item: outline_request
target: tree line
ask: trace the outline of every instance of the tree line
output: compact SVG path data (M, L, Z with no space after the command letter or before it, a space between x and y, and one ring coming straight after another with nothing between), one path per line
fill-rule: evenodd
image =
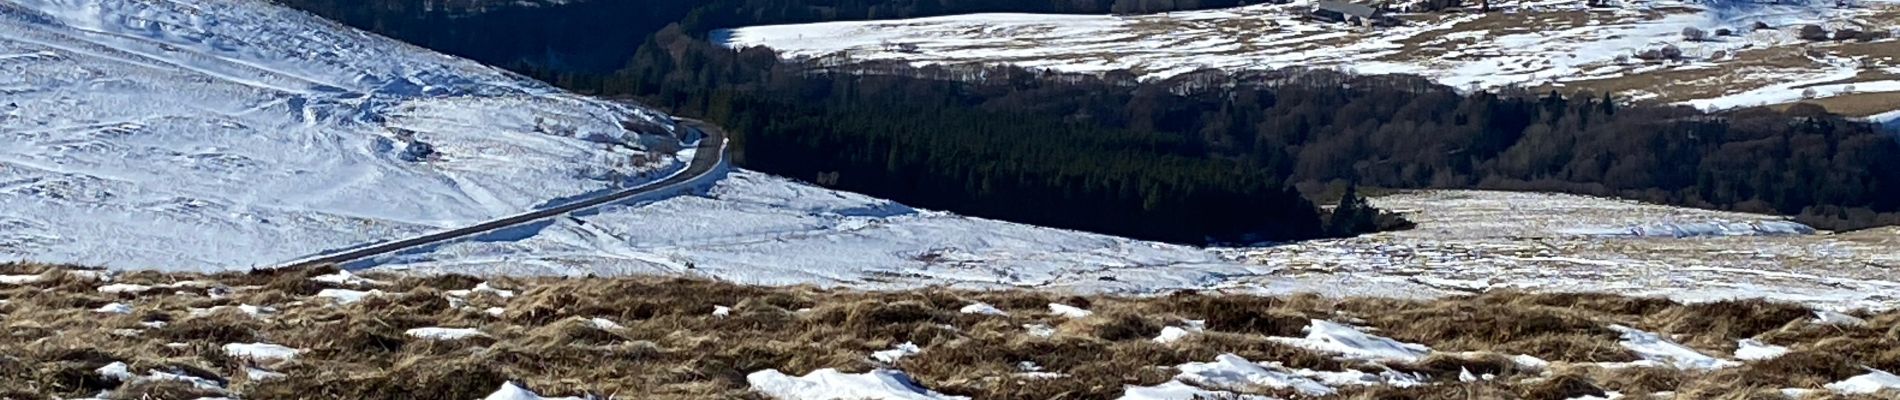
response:
M1626 104L1603 94L1507 91L1464 93L1413 75L1358 76L1323 70L1203 71L1159 81L1143 81L1124 71L1090 75L1062 74L1000 66L942 67L852 63L829 59L783 60L768 49L729 50L704 41L703 28L830 18L881 9L920 11L915 2L830 2L818 0L716 0L685 13L681 20L644 36L611 73L554 64L516 63L514 69L573 90L604 95L630 96L673 112L716 121L735 134L743 166L923 206L1001 219L1177 242L1301 239L1405 225L1371 210L1368 216L1324 216L1293 189L1316 193L1357 185L1397 188L1468 188L1563 191L1707 208L1795 215L1822 229L1849 229L1900 222L1900 143L1869 124L1851 121L1810 106L1711 113L1683 107ZM1114 7L1111 1L1080 1L1064 7Z
M624 66L626 61L644 40L672 23L700 37L716 29L772 24L924 17L983 12L1063 13L1071 14L1144 13L1231 7L1263 0L571 0L536 6L521 6L517 0L275 0L283 4L352 26L446 53L458 55L496 66L607 73Z

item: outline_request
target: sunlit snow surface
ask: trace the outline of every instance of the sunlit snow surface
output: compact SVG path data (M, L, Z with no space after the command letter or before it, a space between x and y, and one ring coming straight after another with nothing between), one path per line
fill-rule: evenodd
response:
M653 178L681 165L670 155L636 163L646 149L671 153L671 123L654 113L571 95L505 72L367 34L257 0L0 0L0 169L0 258L180 270L206 270L271 264L330 249L450 227L528 210L546 201Z
M682 166L670 125L656 114L570 95L496 70L368 35L253 0L0 1L0 126L0 258L200 271L267 265L312 253L459 226L670 173ZM647 198L351 265L398 271L579 276L645 274L707 277L752 284L808 284L876 289L923 287L1024 288L1143 294L1189 289L1271 294L1308 293L1418 297L1506 289L1632 293L1698 300L1767 296L1834 308L1896 306L1900 230L1886 229L1837 235L1817 234L1775 217L1691 210L1580 196L1490 192L1417 192L1376 198L1375 205L1404 212L1420 224L1418 230L1247 248L1203 249L960 216L807 185L793 180L729 168L700 180L691 195ZM357 282L358 289L329 289L319 295L341 304L381 295L371 282ZM35 276L0 276L0 281L40 279Z
M1881 71L1894 67L1884 51L1861 52L1844 45L1814 44L1796 37L1799 25L1889 30L1894 5L1874 1L1855 8L1754 5L1735 19L1723 19L1697 1L1637 0L1618 2L1615 7L1591 8L1582 0L1500 1L1496 13L1429 13L1406 15L1407 26L1375 29L1303 19L1300 14L1314 2L1298 0L1283 4L1267 4L1224 9L1133 15L974 14L900 20L850 21L746 27L713 32L713 40L731 47L767 46L787 57L831 57L825 63L899 61L916 65L998 63L1067 72L1101 72L1126 68L1146 78L1164 78L1200 69L1336 68L1366 74L1401 73L1421 75L1457 88L1537 87L1578 85L1640 99L1656 98L1711 109L1777 104L1813 97L1900 91L1900 81ZM1637 54L1671 45L1683 51L1684 60L1651 62L1636 58ZM1811 49L1816 56L1795 58L1798 66L1786 69L1763 61L1774 51L1799 53ZM1683 39L1687 27L1709 32L1730 28L1735 35L1696 41ZM1597 81L1645 75L1650 80L1605 84ZM1774 29L1752 30L1758 20Z
M1419 297L1502 289L1615 292L1703 300L1739 297L1767 297L1833 308L1893 307L1900 280L1891 270L1873 266L1900 263L1900 236L1889 229L1833 235L1729 229L1693 235L1631 236L1576 233L1663 224L1680 227L1782 226L1787 221L1767 216L1696 210L1582 196L1476 191L1422 192L1374 198L1376 205L1409 213L1421 226L1418 230L1257 247L1204 249L1000 222L912 208L860 195L830 191L759 173L736 170L698 194L621 206L536 226L518 240L458 242L379 261L375 268L406 271L585 276L637 274L700 276L754 284L812 284L878 289L910 288L934 285L970 288L1011 287L1140 294L1190 289L1269 294L1306 293Z

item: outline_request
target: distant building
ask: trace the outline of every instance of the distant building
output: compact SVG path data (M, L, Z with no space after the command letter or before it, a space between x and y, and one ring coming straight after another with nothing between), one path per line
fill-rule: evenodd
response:
M1334 0L1320 0L1314 4L1308 15L1312 18L1317 20L1371 26L1391 26L1402 25L1401 21L1386 15L1382 10L1367 5Z

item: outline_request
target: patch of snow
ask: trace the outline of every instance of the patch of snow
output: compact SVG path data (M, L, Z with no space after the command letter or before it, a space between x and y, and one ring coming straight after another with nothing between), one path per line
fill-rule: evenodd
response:
M1181 327L1169 326L1164 328L1156 337L1152 339L1154 342L1166 344L1180 340L1196 332Z
M474 288L465 290L452 290L445 292L446 295L460 297L466 297L476 293L490 293L504 299L515 297L515 292L510 290L497 289L491 286L486 282L482 282L477 284Z
M13 285L22 285L41 282L45 280L44 275L0 275L0 284Z
M711 315L722 318L730 316L732 310L730 307L724 306L715 305Z
M1528 355L1517 355L1510 358L1514 363L1520 367L1525 369L1537 371L1545 370L1549 367L1550 362L1534 356Z
M1044 371L1044 368L1032 361L1023 361L1016 364L1019 371L1011 376L1023 379L1050 379L1067 378L1070 374Z
M1051 314L1062 317L1073 319L1079 319L1091 316L1094 312L1065 304L1051 303L1048 306Z
M131 284L110 284L99 287L97 290L102 293L117 294L136 294L151 290L153 287L145 285Z
M313 281L337 285L350 286L378 285L382 284L382 282L366 278L359 277L347 270L338 270L337 272L310 278Z
M198 389L208 390L222 392L224 389L224 383L219 381L190 375L182 373L176 373L152 370L138 379L166 381L177 381L187 383Z
M582 398L576 397L543 397L533 392L514 384L513 382L505 382L498 390L483 398L482 400L582 400Z
M272 362L292 359L304 351L302 350L275 344L263 343L231 343L223 346L224 353L232 357L253 359L259 361Z
M490 316L497 317L504 315L506 311L505 308L499 307L491 307L486 309L481 312Z
M92 311L96 313L121 314L130 314L134 312L134 309L129 305L122 303L111 303L92 310Z
M1846 314L1838 312L1823 310L1815 310L1816 323L1824 325L1847 326L1857 327L1864 326L1868 323L1863 319Z
M1058 332L1055 328L1046 324L1025 324L1023 327L1029 335L1041 338L1049 338L1054 336Z
M1419 361L1431 353L1431 349L1424 345L1402 342L1388 338L1367 334L1353 327L1328 321L1315 319L1304 329L1308 335L1303 338L1292 338L1276 337L1268 339L1294 346L1337 354L1350 359L1409 362Z
M95 370L101 377L111 380L128 381L135 377L130 371L129 365L123 362L116 362L116 361Z
M748 374L747 381L752 389L772 398L780 400L831 400L842 399L865 400L947 400L956 399L967 400L967 397L945 395L923 388L902 372L886 369L880 369L858 374L850 374L827 368L816 370L804 376L790 376L776 370L765 370Z
M1204 388L1220 389L1237 391L1255 387L1267 387L1277 389L1291 389L1305 396L1327 396L1335 393L1334 389L1311 379L1300 376L1291 371L1276 365L1263 365L1255 363L1233 354L1221 354L1211 363L1187 363L1176 367L1181 372L1176 379Z
M271 314L275 314L278 310L273 307L265 307L246 304L242 304L237 306L215 306L207 308L188 308L188 316L199 317L209 315L228 309L235 309L247 315L254 317L259 317Z
M379 290L362 291L343 289L323 289L316 294L315 297L329 299L334 301L338 304L346 305L354 303L371 296L379 296L383 293Z
M1741 339L1738 344L1738 349L1735 351L1734 358L1738 360L1756 361L1761 360L1768 360L1781 357L1791 351L1787 347L1772 345L1764 343L1754 339Z
M1684 370L1705 370L1725 368L1740 365L1735 361L1719 359L1706 355L1655 334L1620 325L1613 325L1609 327L1622 335L1621 346L1634 352L1644 360L1665 363Z
M1320 371L1308 369L1300 369L1293 372L1298 375L1309 378L1332 387L1362 386L1383 385L1397 387L1412 387L1425 385L1429 383L1429 378L1420 374L1405 373L1388 369L1377 373L1372 373L1350 369L1339 371Z
M410 336L424 339L444 341L458 340L475 337L488 336L476 328L455 328L433 327L408 329L405 334Z
M284 374L254 367L245 367L245 373L248 380L255 381L259 381L276 379L280 379L287 376Z
M613 330L620 330L625 328L623 326L611 320L596 317L598 318L591 318L587 320L588 325L596 329L612 331Z
M1595 236L1664 237L1681 238L1715 236L1763 236L1786 235L1809 235L1817 233L1815 229L1806 225L1791 221L1700 221L1696 222L1660 222L1637 226L1613 228L1576 228L1563 230L1564 233Z
M1825 385L1826 389L1845 394L1852 394L1871 395L1890 390L1900 391L1900 377L1887 372L1869 368L1868 373L1837 382Z
M902 358L920 353L923 349L911 342L907 342L898 345L891 349L873 352L871 358L887 365L892 365Z
M1235 400L1272 400L1270 397L1254 395L1241 395L1223 391L1214 391L1201 388L1176 380L1172 380L1155 386L1136 386L1130 385L1124 386L1124 394L1118 399L1123 400L1197 400L1212 399Z
M989 304L980 302L976 302L960 308L959 312L966 314L990 315L995 316L1007 316L1008 313Z

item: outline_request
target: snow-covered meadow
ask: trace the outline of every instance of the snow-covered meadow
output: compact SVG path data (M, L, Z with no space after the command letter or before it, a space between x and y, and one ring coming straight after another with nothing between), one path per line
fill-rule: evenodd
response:
M1889 266L1900 265L1900 231L1885 229L1839 234L1822 233L1780 217L1689 209L1586 196L1486 191L1426 191L1375 197L1376 206L1404 212L1420 225L1417 229L1351 238L1238 248L1197 248L1001 222L905 207L888 201L827 190L749 171L736 171L697 194L621 206L541 224L507 235L507 240L467 240L360 264L376 271L574 276L653 275L702 277L752 284L785 285L807 284L872 289L903 289L937 286L961 288L1028 288L1087 293L1161 294L1177 290L1217 290L1238 293L1428 297L1506 289L1624 293L1699 301L1743 297L1765 297L1835 308L1900 308L1900 275Z
M1458 88L1492 89L1507 86L1538 88L1582 88L1620 93L1635 99L1683 103L1711 109L1787 103L1804 99L1900 92L1900 60L1895 60L1896 40L1811 42L1797 38L1801 26L1815 23L1830 31L1851 28L1867 31L1891 31L1900 6L1872 1L1855 7L1754 5L1739 13L1717 13L1698 1L1618 1L1614 7L1590 8L1582 1L1492 2L1505 11L1487 15L1458 13L1403 15L1407 26L1370 28L1301 19L1311 1L1147 15L1107 16L980 14L902 20L837 22L750 27L714 32L713 39L731 47L767 46L787 57L832 57L831 62L901 61L919 64L1002 63L1067 72L1094 72L1127 69L1149 78L1162 78L1199 69L1335 68L1368 74L1401 73L1421 75ZM1872 96L1849 112L1871 114L1900 108L1893 96ZM1641 54L1673 46L1684 55L1680 60L1643 60ZM1691 41L1683 35L1689 27L1703 31L1707 39ZM1757 21L1771 28L1755 30Z

